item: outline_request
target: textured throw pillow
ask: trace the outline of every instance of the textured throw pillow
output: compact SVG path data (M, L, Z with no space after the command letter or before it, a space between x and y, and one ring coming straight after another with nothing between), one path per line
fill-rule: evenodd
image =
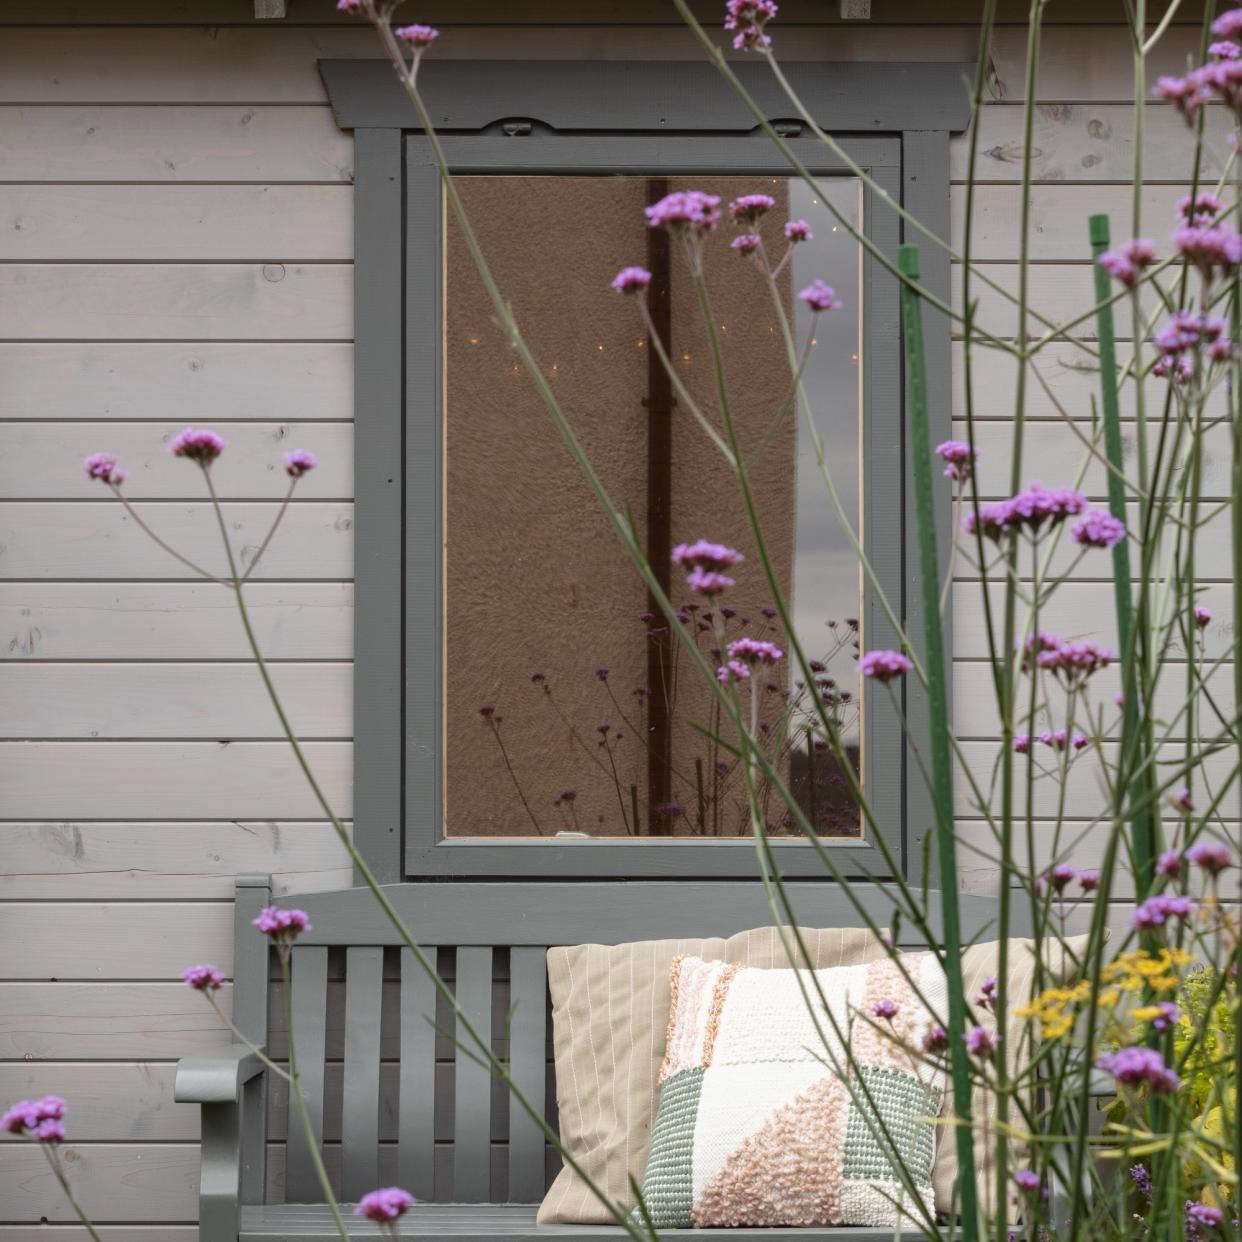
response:
M629 1180L641 1181L646 1164L659 1089L657 1079L665 1048L666 1026L670 1009L670 971L673 958L690 953L706 960L730 961L758 967L789 966L779 930L770 926L725 938L650 941L613 946L587 945L550 949L547 956L552 1009L557 1100L560 1140L597 1186L627 1210L636 1204ZM612 1217L574 1169L562 1167L538 1212L539 1223L612 1223ZM884 947L867 929L806 929L802 933L813 967L833 967L873 961L886 955Z
M1014 1015L1014 1010L1024 1004L1031 994L1035 968L1034 941L1027 939L1010 939L1008 959L1008 1016L1001 1044L1011 1081L1025 1072L1030 1060L1030 1041L1024 1038L1027 1021ZM938 1139L934 1178L936 1211L947 1216L954 1207L954 1187L959 1169L953 1127L943 1125ZM1065 937L1064 946L1044 945L1044 974L1048 986L1066 986L1076 983L1088 936ZM999 941L970 946L963 952L962 963L966 999L973 1000L980 992L986 979L999 975ZM990 1212L995 1198L995 1147L987 1135L995 1133L995 1126L975 1125L973 1143L976 1178L982 1202ZM972 1114L976 1119L996 1116L996 1103L993 1094L978 1088L972 1093ZM981 1024L995 1028L995 1020L984 1010L974 1007ZM942 1116L947 1119L953 1115L951 1094L947 1092ZM1021 1163L1024 1149L1020 1144L1014 1148Z
M946 1084L944 1071L917 1052L945 1002L944 974L930 954L904 960L916 989L892 960L827 970L757 969L687 957L673 963L671 1015L661 1073L661 1093L642 1192L655 1227L892 1226L932 1219L935 1124Z

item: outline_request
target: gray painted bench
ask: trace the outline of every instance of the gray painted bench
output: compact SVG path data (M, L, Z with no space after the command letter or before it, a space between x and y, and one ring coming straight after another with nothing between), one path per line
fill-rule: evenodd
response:
M326 1162L346 1204L380 1185L402 1184L422 1201L408 1221L411 1236L497 1242L617 1238L621 1230L596 1226L535 1226L535 1208L560 1162L535 1125L515 1108L484 1068L458 1053L451 1036L452 1016L365 888L289 899L308 913L314 928L293 947L291 1003L304 1091ZM773 921L758 883L613 883L408 884L385 890L478 1029L491 1031L497 1053L507 1052L514 1080L556 1120L545 963L548 945L727 935ZM306 1242L337 1237L283 1082L270 1082L259 1059L242 1044L225 1050L187 1057L177 1067L176 1099L202 1106L201 1242ZM287 1053L282 1002L271 1006L274 974L267 943L248 923L271 898L267 877L239 877L236 897L233 1018L241 1033L279 1062ZM790 884L797 919L805 926L853 926L861 922L839 889L829 884ZM696 1230L686 1236L747 1242L820 1237L839 1242L893 1237L890 1229ZM964 934L972 938L993 922L994 904L986 898L963 898ZM853 887L880 926L889 922L892 899L879 884ZM376 1239L375 1225L351 1216L353 1236Z

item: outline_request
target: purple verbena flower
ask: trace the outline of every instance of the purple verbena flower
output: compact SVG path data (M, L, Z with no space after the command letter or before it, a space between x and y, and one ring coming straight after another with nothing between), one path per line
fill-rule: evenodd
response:
M1233 856L1228 847L1222 843L1213 841L1202 841L1190 847L1185 853L1188 861L1215 876L1219 874L1233 865Z
M859 659L857 667L860 676L885 683L910 672L913 668L913 662L899 651L884 649L878 649L867 652Z
M1197 605L1194 608L1193 613L1196 625L1200 628L1205 628L1210 622L1212 618L1211 610L1205 606Z
M807 221L803 219L788 220L783 227L784 235L789 242L796 243L807 241L814 237Z
M1079 872L1078 877L1078 883L1084 892L1092 892L1098 889L1100 881L1100 873L1095 870L1084 870Z
M648 288L652 279L652 273L640 266L628 266L621 269L611 282L611 286L615 291L626 294L644 291Z
M116 454L105 452L99 452L87 456L82 464L89 479L96 479L118 488L127 477L127 472L117 464Z
M1178 253L1199 270L1205 281L1210 281L1217 273L1230 274L1242 261L1242 237L1233 228L1217 225L1183 225L1174 232L1172 240Z
M1214 1206L1198 1202L1188 1202L1185 1209L1187 1225L1203 1226L1214 1229L1223 1223L1224 1217L1222 1210Z
M1025 754L1029 752L1031 743L1031 738L1029 734L1019 734L1014 736L1013 741L1013 748L1016 753Z
M31 1137L42 1143L54 1144L64 1142L66 1135L65 1129L62 1122L56 1119L49 1118L40 1122L31 1133Z
M781 648L772 642L744 637L728 643L727 651L730 661L741 661L748 665L767 663L774 663L782 658L784 654Z
M1003 535L1016 530L1037 531L1046 521L1054 525L1069 517L1083 514L1087 508L1087 498L1073 489L1047 488L1034 482L1026 490L1006 500L979 505L979 524L983 535L998 541ZM966 515L962 528L967 534L974 533L976 524L974 511Z
M766 35L763 27L777 15L778 7L774 0L727 0L724 30L736 32L733 42L735 50L744 50L757 47L766 49L770 44L770 37Z
M924 1035L922 1042L923 1052L930 1054L946 1051L949 1045L949 1039L948 1034L944 1027L938 1024L933 1024Z
M734 568L746 559L741 553L731 547L701 539L692 544L679 544L673 549L671 558L673 563L685 569L696 568L720 572Z
M720 197L696 190L684 190L670 193L656 203L645 208L645 214L649 227L686 228L698 237L715 228L721 217Z
M1070 537L1073 541L1085 547L1111 549L1126 537L1125 525L1110 513L1100 510L1090 510L1073 526Z
M1177 214L1186 225L1200 225L1209 224L1224 211L1225 204L1214 194L1205 191L1199 193L1192 198L1188 195L1179 199L1176 205Z
M1208 48L1209 54L1218 61L1235 61L1242 55L1242 50L1237 43L1229 40L1211 42Z
M761 237L757 234L741 234L733 239L729 246L743 256L749 255L757 251L762 243Z
M1211 28L1212 34L1220 39L1237 40L1242 34L1242 6L1228 11L1215 19Z
M1041 1183L1041 1177L1031 1169L1018 1169L1013 1176L1014 1183L1023 1193L1034 1194L1039 1190Z
M276 942L282 944L289 944L301 933L313 930L308 917L304 911L297 909L287 909L274 906L267 906L251 922L259 931L269 936Z
M797 296L815 312L822 312L835 309L840 309L844 304L836 294L835 290L821 279L816 279L807 287L799 292Z
M716 571L696 567L687 575L686 582L689 589L696 595L711 597L720 594L735 585L735 581L732 577Z
M183 971L180 977L185 984L194 990L207 991L216 991L224 984L224 976L215 966L205 964L190 967Z
M394 28L393 33L397 39L420 51L425 50L440 36L438 30L428 25L420 24L413 24L405 26Z
M48 1123L59 1124L64 1118L66 1107L65 1102L61 1097L50 1095L35 1099L22 1100L9 1107L0 1117L0 1131L18 1135L30 1131L33 1137L38 1137L38 1129ZM62 1127L58 1138L43 1141L62 1141L64 1134Z
M972 450L969 444L955 440L947 440L937 445L934 451L946 464L943 477L959 482L964 482L970 478L979 455L978 449Z
M1177 1074L1167 1067L1160 1052L1149 1047L1125 1047L1100 1057L1097 1063L1098 1068L1111 1075L1118 1084L1134 1086L1146 1083L1157 1094L1168 1094L1176 1091L1180 1083Z
M1193 122L1199 109L1206 101L1206 97L1197 80L1193 76L1179 77L1166 75L1158 78L1154 91L1157 98L1173 104L1187 123Z
M319 463L314 454L307 450L297 449L284 454L285 471L292 479L299 479L307 473L317 468Z
M397 1187L390 1187L375 1190L363 1196L354 1210L354 1214L364 1216L376 1223L382 1225L395 1221L416 1204L417 1200L409 1192Z
M1156 865L1157 874L1166 878L1178 878L1182 873L1183 860L1180 851L1174 849L1161 852Z
M168 450L172 455L187 458L205 468L209 467L222 453L227 442L210 430L187 427L169 443Z
M1077 751L1081 751L1090 746L1091 742L1089 737L1081 731L1075 731L1070 739L1070 743L1073 750Z
M1156 1007L1160 1012L1151 1019L1151 1025L1157 1032L1163 1032L1169 1029L1179 1021L1182 1015L1180 1010L1176 1004L1170 1001L1158 1002Z
M1047 881L1058 894L1062 893L1067 886L1077 878L1078 874L1075 868L1067 864L1062 863L1052 867L1045 877Z
M717 678L722 684L727 683L732 679L740 681L750 677L750 667L740 660L730 660L725 664L718 668L716 674Z
M898 1014L900 1007L896 1002L888 998L884 998L873 1005L871 1012L877 1018L884 1021L891 1021Z
M1067 730L1063 728L1053 730L1046 730L1039 735L1040 743L1058 751L1064 749L1069 739Z
M1185 812L1190 813L1194 811L1194 805L1191 793L1188 787L1182 786L1178 791L1173 800L1175 806L1179 809Z
M964 1034L964 1039L968 1050L971 1055L982 1060L990 1058L996 1050L1000 1042L1000 1038L995 1031L976 1025Z
M777 205L773 196L761 193L740 196L729 203L730 217L736 222L752 224Z
M1163 925L1170 919L1186 919L1196 910L1196 903L1187 896L1161 893L1148 898L1135 909L1130 921L1131 928L1139 931L1152 930Z
M1125 242L1116 250L1103 253L1099 259L1100 265L1115 279L1124 286L1132 289L1137 286L1142 271L1156 261L1155 245L1150 239L1136 238Z

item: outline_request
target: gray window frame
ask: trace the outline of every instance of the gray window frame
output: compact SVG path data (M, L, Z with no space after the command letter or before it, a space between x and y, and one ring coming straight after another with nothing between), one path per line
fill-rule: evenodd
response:
M355 132L355 841L380 880L550 878L564 880L754 878L756 863L751 841L543 841L444 837L442 829L442 272L443 192L412 107L385 61L320 61L338 124ZM789 168L711 65L670 62L439 62L424 65L424 91L437 117L450 167L462 173L780 173ZM786 69L809 110L892 197L942 237L949 236L949 133L964 128L970 111L962 83L969 66L946 64L793 64ZM912 557L913 539L896 285L870 257L864 261L864 529L877 571L913 634L921 631ZM869 705L865 752L873 802L904 872L918 870L932 810L885 694ZM763 66L747 62L738 73L813 172L830 176L848 171L812 137L799 135ZM950 435L949 325L929 313L926 331L933 434ZM893 258L904 231L900 219L875 191L864 189L864 226L883 253ZM886 875L876 846L866 843L830 846L847 876ZM805 842L774 842L777 865L792 878L824 875ZM922 266L926 285L947 301L951 276L946 253L924 245ZM918 690L907 686L903 706L916 738L927 736L927 711ZM873 599L863 613L870 646L892 639ZM946 549L950 512L947 500L936 520Z

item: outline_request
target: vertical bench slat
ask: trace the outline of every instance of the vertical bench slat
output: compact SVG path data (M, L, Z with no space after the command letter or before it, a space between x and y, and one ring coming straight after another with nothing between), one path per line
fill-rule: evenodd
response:
M490 1112L491 1076L487 1068L458 1051L455 1063L455 1113L453 1167L453 1199L458 1202L488 1202L490 1190ZM456 977L456 995L458 1003L477 1032L485 1039L491 1039L492 947L469 946L457 948ZM456 1030L457 1042L478 1056L478 1051L461 1030Z
M293 948L291 966L291 998L293 1031L288 1034L296 1052L301 1086L317 1144L322 1145L326 1038L328 953L325 947L306 945ZM296 1203L323 1202L323 1194L313 1167L301 1120L291 1090L289 1105L285 1202Z
M398 1183L420 1199L430 1202L434 1197L434 1113L436 988L409 949L401 948L398 1168ZM436 948L424 949L433 968L439 969Z
M546 1062L546 957L544 948L513 947L510 958L511 1012L509 1039L510 1072L516 1086L540 1113L544 1111ZM509 1103L509 1201L521 1203L541 1201L545 1190L544 1136L541 1130L512 1096Z
M378 1133L381 1012L382 998L383 949L379 947L350 947L346 953L345 1042L344 1047L342 1135L342 1199L354 1203L378 1185Z

